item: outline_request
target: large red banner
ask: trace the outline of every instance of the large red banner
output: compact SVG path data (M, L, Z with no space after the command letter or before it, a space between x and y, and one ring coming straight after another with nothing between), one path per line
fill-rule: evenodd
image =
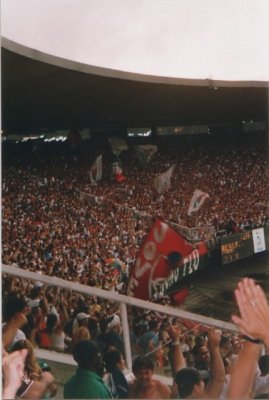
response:
M164 290L180 279L196 271L199 267L200 253L203 254L207 253L205 246L195 246L189 242L182 236L174 230L165 222L160 220L156 220L153 225L148 235L139 250L136 261L131 273L127 290L127 295L146 300L152 299L154 293L162 287Z

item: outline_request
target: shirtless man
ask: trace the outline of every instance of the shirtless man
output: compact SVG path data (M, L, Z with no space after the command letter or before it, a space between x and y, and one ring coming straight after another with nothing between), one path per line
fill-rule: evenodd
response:
M200 372L195 368L179 368L175 376L175 380L178 387L180 398L191 398L200 399L219 398L220 395L223 389L225 377L225 371L220 349L221 332L212 328L208 334L208 344L210 356L210 374L211 376L209 382L205 387L205 385Z
M148 357L140 356L134 361L133 366L133 372L136 378L133 384L130 385L129 394L129 398L144 399L166 399L170 398L171 392L168 386L161 382L153 378L153 363Z
M169 387L165 384L153 378L153 365L152 361L148 358L143 356L136 359L133 364L133 372L136 378L135 383L130 384L129 393L129 398L137 399L141 398L146 399L168 399L174 394L174 390L171 391ZM179 327L173 326L171 325L168 331L171 341L171 357L172 365L173 372L185 367L185 361L180 348L179 343L180 331Z

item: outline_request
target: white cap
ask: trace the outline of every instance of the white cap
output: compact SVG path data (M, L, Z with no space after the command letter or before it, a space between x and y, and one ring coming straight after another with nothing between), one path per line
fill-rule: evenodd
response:
M44 284L42 282L38 281L37 280L34 284L34 287L40 288L43 287Z
M79 313L78 313L76 317L77 321L81 321L90 317L90 315L83 312Z

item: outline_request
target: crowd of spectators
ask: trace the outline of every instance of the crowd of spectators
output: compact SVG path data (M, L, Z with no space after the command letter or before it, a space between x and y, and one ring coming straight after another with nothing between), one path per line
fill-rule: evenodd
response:
M129 274L137 252L152 222L151 216L158 216L187 227L212 227L215 231L222 230L232 233L268 224L268 176L266 150L258 144L220 147L213 144L209 147L184 145L172 146L163 143L147 168L141 168L132 148L121 154L120 158L126 181L120 185L116 184L111 171L111 164L115 159L109 146L100 146L69 148L66 144L64 151L57 146L38 147L19 145L11 158L4 156L3 165L2 205L3 209L2 260L4 264L14 264L21 268L87 285L124 293ZM3 276L3 305L4 327L3 344L6 351L16 351L33 346L52 350L73 352L81 341L97 340L102 355L113 349L124 355L120 316L118 305L92 297L15 277ZM209 379L208 334L197 328L190 331L179 320L172 321L155 313L132 309L130 316L133 354L147 355L154 367L171 368L169 325L180 325L180 346L188 366L203 370L204 380ZM227 372L241 345L238 336L225 332L220 343ZM153 178L175 164L170 190L160 195L153 188ZM186 215L192 193L197 188L206 192L210 196L200 210L191 216ZM96 156L103 153L103 178L95 187L91 184L89 170ZM53 379L36 367L38 381L45 385L43 393L49 390L54 394ZM19 348L13 346L20 340L24 342Z
M188 227L211 228L215 231L225 230L228 234L268 224L268 166L266 150L262 145L200 146L162 144L147 168L141 168L131 147L121 154L121 164L127 180L122 184L116 184L111 173L111 165L114 156L108 145L93 148L85 146L73 150L57 147L33 149L24 149L23 145L17 144L18 148L13 157L4 156L2 198L3 218L2 259L5 264L15 263L20 267L108 289L118 283L115 270L112 274L110 266L116 258L126 276L135 258L136 253L152 222L150 216L154 217L158 216L175 223ZM175 167L172 177L171 188L159 196L153 186L153 178L175 163ZM103 178L95 187L91 184L89 171L95 156L103 152ZM196 188L208 193L209 197L199 210L188 217L187 211L192 194Z
M22 298L17 290L9 291L5 298L4 311L3 338L4 358L16 353L22 369L19 352L27 349L27 355L23 354L23 369L15 392L21 398L41 398L47 393L54 397L57 390L54 377L45 366L37 362L33 352L34 346L54 350L69 350L79 366L74 376L67 381L64 390L64 398L111 398L113 392L114 398L177 398L179 393L180 398L217 398L222 400L232 398L269 398L260 396L269 394L269 365L268 344L269 306L263 291L252 279L247 278L238 284L235 294L240 313L232 317L243 336L228 331L212 329L198 324L191 329L187 328L183 320L167 317L154 312L138 311L132 310L131 325L131 340L134 358L132 369L133 374L126 375L121 320L117 306L105 303L97 304L91 296L88 302L80 297L72 316L65 317L68 295L62 291L58 294L60 301L49 305L48 300L51 289L37 285L32 288L39 291L34 300L39 300L39 305L33 305L32 299ZM172 388L153 377L154 370L166 365L168 374L174 377L174 384ZM62 325L58 332L48 327L48 321L53 315L57 326ZM10 382L7 394L14 386ZM55 345L63 342L64 349ZM56 335L60 335L60 340L55 340Z

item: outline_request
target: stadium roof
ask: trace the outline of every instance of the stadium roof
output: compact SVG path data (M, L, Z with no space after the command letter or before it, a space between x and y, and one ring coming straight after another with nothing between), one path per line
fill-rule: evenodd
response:
M18 132L40 129L56 129L83 128L94 126L112 126L200 124L237 123L243 120L267 120L268 110L269 54L268 37L268 2L264 0L250 2L246 9L244 0L229 0L223 4L205 0L201 2L170 0L166 2L153 0L122 1L49 0L45 3L40 0L3 0L2 7L2 128Z

